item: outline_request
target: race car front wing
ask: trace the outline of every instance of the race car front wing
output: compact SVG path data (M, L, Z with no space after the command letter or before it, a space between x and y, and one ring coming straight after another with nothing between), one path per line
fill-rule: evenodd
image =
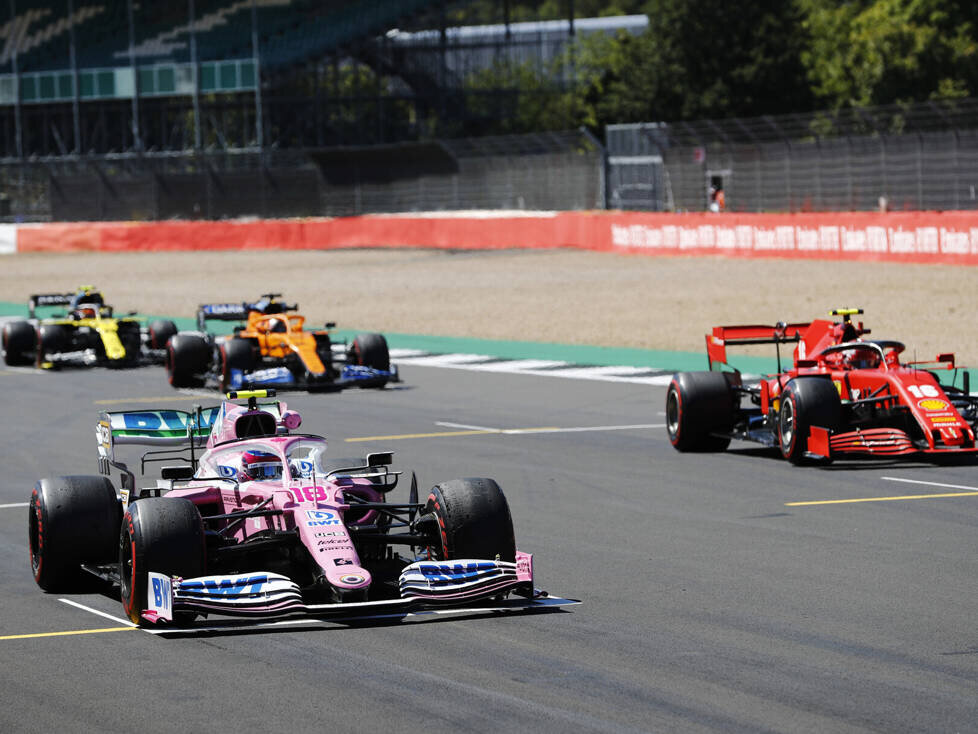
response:
M501 598L512 591L528 603L512 607L531 606L530 602L548 597L547 593L534 589L532 555L518 551L516 562L463 559L448 561L420 561L409 564L401 572L399 582L401 598L389 600L327 604L304 604L298 585L286 576L268 572L200 577L185 579L152 572L148 573L146 610L142 616L149 623L172 622L175 614L182 612L252 617L312 616L323 617L408 613L432 608L461 607L486 599Z

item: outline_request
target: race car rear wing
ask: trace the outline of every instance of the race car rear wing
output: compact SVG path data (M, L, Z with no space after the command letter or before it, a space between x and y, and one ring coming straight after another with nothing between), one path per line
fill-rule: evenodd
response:
M176 446L193 443L198 445L209 436L221 406L213 406L189 412L181 410L147 410L139 411L101 412L96 427L99 459L115 462L114 449L115 445Z
M74 293L66 294L36 294L29 296L28 305L29 318L35 318L36 308L40 306L69 306L74 297Z
M712 333L705 335L709 369L714 369L714 364L728 364L726 350L727 346L741 346L748 345L793 343L801 340L806 330L811 326L811 322L799 323L789 323L780 322L774 326L768 325L715 326Z
M258 301L250 302L201 304L198 309L197 316L198 329L205 332L205 323L210 320L231 321L243 321L247 319L249 313L254 311L264 314L282 313L299 309L297 304L289 304L278 300L282 294L263 294Z

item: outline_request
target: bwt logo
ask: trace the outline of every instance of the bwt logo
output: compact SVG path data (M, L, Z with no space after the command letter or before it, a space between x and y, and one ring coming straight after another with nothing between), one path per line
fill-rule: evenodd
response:
M476 575L481 571L493 570L497 568L493 562L470 562L472 563L438 564L421 564L420 571L426 579L437 581L450 581L469 576Z
M206 579L201 583L184 584L180 587L187 590L204 588L209 594L216 596L236 596L244 593L253 594L260 593L268 579L266 574L233 578L215 579Z
M165 612L169 612L171 600L171 589L170 580L153 576L152 580L153 608Z
M307 510L306 513L308 519L307 526L312 527L321 526L336 525L341 524L334 512L317 510Z

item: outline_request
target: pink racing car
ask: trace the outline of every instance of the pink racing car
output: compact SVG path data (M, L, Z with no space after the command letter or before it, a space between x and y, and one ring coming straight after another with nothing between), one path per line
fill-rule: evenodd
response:
M434 485L423 502L418 501L416 477L412 474L409 501L395 504L386 499L401 475L391 470L392 453L372 453L364 459L329 459L324 437L296 432L302 419L282 402L257 402L272 391L229 394L230 399L247 398L247 406L229 402L209 408L101 413L97 428L100 476L72 476L42 479L32 491L29 518L30 559L38 586L51 592L69 586L82 571L118 584L126 614L133 623L189 623L199 615L354 617L401 615L425 609L482 605L490 599L495 610L555 606L570 602L534 589L532 555L516 550L510 510L504 494L493 479L458 479ZM154 486L136 489L134 473L115 457L115 447L126 443L158 446L141 456L141 471L152 462L168 462ZM121 472L121 488L118 493L107 476L113 467Z

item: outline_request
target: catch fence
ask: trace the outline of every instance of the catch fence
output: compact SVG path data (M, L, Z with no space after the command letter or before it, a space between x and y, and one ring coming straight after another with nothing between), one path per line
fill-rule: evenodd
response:
M727 210L746 212L855 211L885 208L892 210L966 210L978 207L978 99L907 106L893 106L840 112L683 123L645 123L607 126L608 206L614 208L657 211L702 211L708 207L711 186L723 187Z
M601 208L603 200L601 185L602 156L600 143L585 132L570 131L522 135L455 139L393 145L293 150L238 151L74 156L0 161L0 219L7 221L65 221L266 218L356 215L374 213L483 209L566 210Z

